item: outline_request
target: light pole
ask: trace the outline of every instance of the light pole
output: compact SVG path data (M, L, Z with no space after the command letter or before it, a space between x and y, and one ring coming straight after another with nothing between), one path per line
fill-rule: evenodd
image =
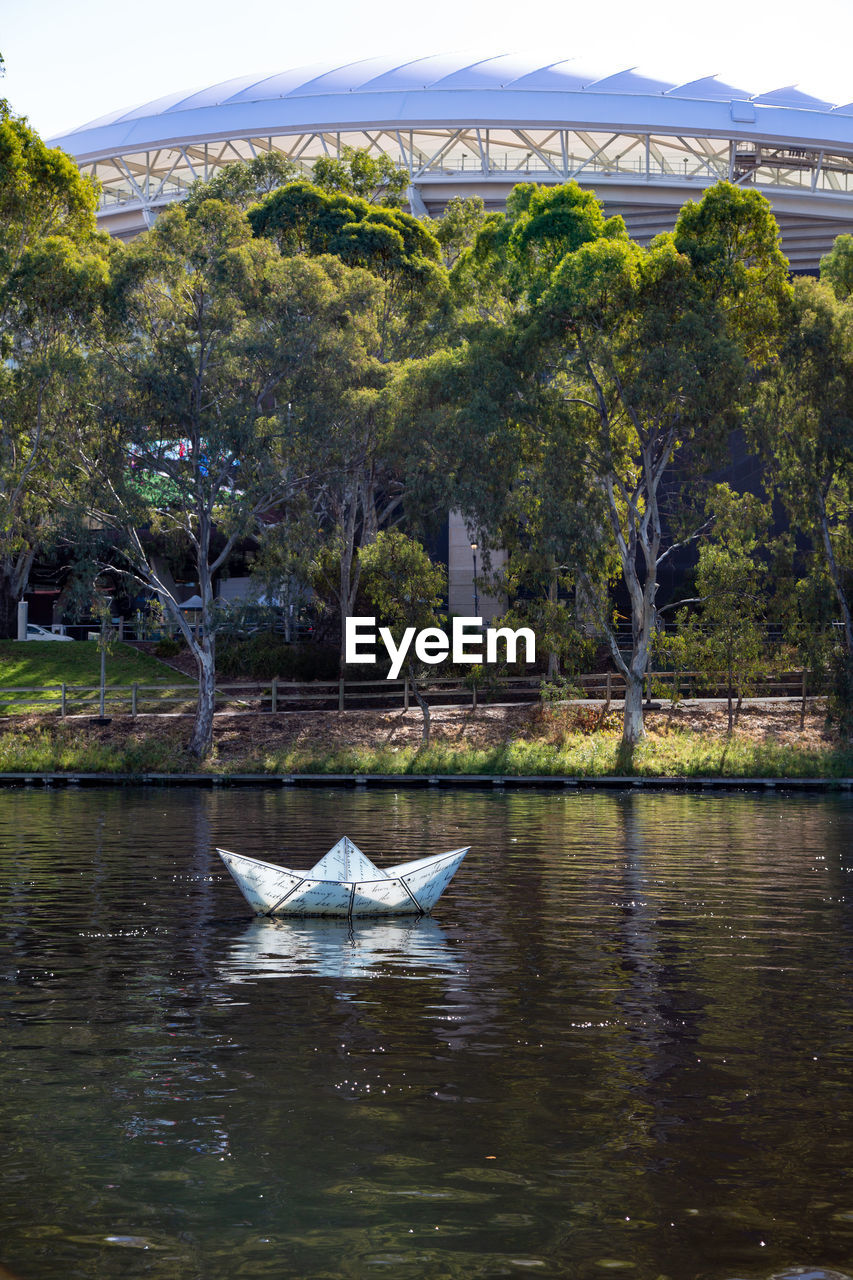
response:
M477 542L471 542L471 547L473 559L473 581L474 603L474 613L475 617L479 617L479 609L477 583L477 558L476 554L478 546Z

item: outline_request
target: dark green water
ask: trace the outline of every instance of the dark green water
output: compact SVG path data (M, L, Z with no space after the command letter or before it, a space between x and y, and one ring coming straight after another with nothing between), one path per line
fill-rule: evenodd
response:
M0 792L0 1261L24 1280L154 1277L158 1280L393 1277L436 1280L500 1276L717 1280L853 1274L853 803L850 799L753 795L529 794L126 790ZM212 851L213 843L307 868L343 833L381 863L471 843L472 851L431 920L365 924L253 920Z

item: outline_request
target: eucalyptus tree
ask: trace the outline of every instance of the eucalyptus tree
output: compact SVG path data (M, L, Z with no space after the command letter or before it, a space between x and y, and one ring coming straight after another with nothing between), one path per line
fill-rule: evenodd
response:
M778 361L765 387L760 409L769 461L793 523L821 548L836 596L845 650L853 656L853 611L851 607L853 544L851 537L851 513L853 505L853 304L838 300L827 284L803 277L796 280Z
M314 184L327 192L338 192L389 207L401 208L406 202L406 193L410 184L408 170L399 167L385 154L372 155L369 150L344 145L337 156L323 155L314 162L312 174Z
M550 272L522 238L534 217L548 224L548 240L554 242L563 219L564 253L572 246L601 232L607 223L594 199L583 195L575 217L562 218L572 192L541 190L531 184L512 190L506 215L478 215L474 240L459 250L450 278L455 311L449 339L440 351L401 370L392 390L399 412L419 423L424 441L415 481L408 486L407 511L420 515L443 503L464 512L483 549L489 573L489 548L500 547L509 554L504 568L490 576L493 591L510 599L514 618L535 624L549 655L549 674L554 677L561 657L568 662L585 647L579 626L589 627L587 596L592 582L602 596L611 567L602 537L603 511L584 474L584 445L556 381L542 372L542 347L530 338L530 296L535 274L539 293ZM621 222L608 224L608 231L621 228Z
M421 543L397 530L382 530L360 553L364 593L377 609L380 625L388 627L398 647L407 632L409 641L415 633L438 628L446 616L440 612L447 588L447 574L442 566L434 564ZM428 746L430 734L430 711L419 685L425 665L414 657L411 643L406 654L406 670L423 717L422 744Z
M266 195L284 184L301 176L301 171L298 165L279 152L267 151L259 154L246 161L237 161L225 165L219 169L208 179L198 178L190 186L183 203L187 213L194 214L205 200L214 199L231 204L244 211Z
M835 238L831 251L820 259L820 279L829 285L839 301L847 301L853 293L853 236L845 233Z
M428 220L427 226L441 246L445 265L449 270L455 265L464 251L472 247L487 218L484 201L478 196L470 197L453 196L448 202L439 218Z
M99 431L79 456L91 483L90 499L96 520L120 534L119 552L127 572L160 596L196 660L200 697L189 749L200 758L210 749L214 706L215 646L214 583L237 543L286 511L288 503L313 481L317 460L301 452L293 422L319 382L335 382L361 363L372 338L369 321L377 285L367 273L349 270L336 260L283 259L269 243L253 239L246 217L232 207L209 199L191 217L178 205L165 212L150 231L125 248L115 262L101 344L96 400ZM199 627L190 627L152 551L151 533L174 534L189 548L201 600Z
M333 254L349 265L366 269L383 281L384 289L377 299L377 323L380 341L376 357L385 363L421 354L434 342L431 326L448 288L439 242L419 220L398 208L372 205L361 197L343 192L328 192L306 181L294 181L276 190L250 209L247 215L256 236L272 240L284 256Z
M766 617L768 602L766 583L769 566L766 554L771 517L770 505L751 493L738 494L725 484L713 486L706 500L710 531L700 540L696 573L697 608L680 610L676 634L660 638L660 645L680 669L697 669L710 676L718 676L726 686L729 736L739 715L744 695L766 661Z
M56 514L56 485L60 476L67 481L68 439L83 356L111 248L95 231L96 190L63 152L47 147L25 121L11 114L6 104L0 103L0 400L0 637L14 634L15 603L25 592L33 559L51 536Z
M613 660L627 682L622 743L630 750L643 735L643 684L657 621L656 598L661 567L684 541L697 537L701 525L682 527L682 537L672 535L679 522L666 512L667 503L688 496L690 479L723 453L730 429L735 424L750 362L765 361L771 349L780 303L786 295L786 263L778 246L778 232L767 202L757 194L719 183L697 204L688 204L679 216L673 236L662 236L643 249L622 234L602 235L564 256L534 306L531 333L543 340L554 362L549 375L563 382L565 399L587 444L586 476L604 501L610 535L630 602L631 652L626 658L619 649L612 627L607 628Z
M351 383L345 394L328 395L322 387L316 391L317 412L306 426L312 431L309 445L318 463L319 480L314 499L325 549L322 559L326 570L330 554L335 560L337 582L334 590L341 619L341 657L343 662L345 624L354 609L360 574L358 548L371 542L380 529L399 521L409 483L417 471L417 458L425 443L418 424L401 415L390 388L402 364L440 346L449 292L439 244L428 228L399 208L377 205L344 191L328 191L299 180L278 189L250 210L248 216L256 236L274 243L284 258L332 255L351 269L367 271L375 282L369 318L375 338L361 384Z
M823 571L808 571L805 576L816 582L825 576L832 585L842 655L837 672L843 722L849 727L853 719L853 533L850 528L853 511L853 304L835 273L829 272L829 283L801 277L794 282L793 296L786 314L779 356L762 388L755 416L768 464L792 523L823 562Z
M780 306L787 295L787 267L769 205L760 195L722 183L681 212L674 232L643 248L628 238L621 218L606 219L595 197L572 183L547 190L522 185L511 194L506 218L488 217L473 247L461 255L454 272L470 300L470 339L457 358L464 364L487 343L509 389L500 408L523 461L530 438L565 441L565 465L575 483L567 487L570 502L585 491L588 517L586 541L573 540L574 576L626 682L623 742L629 751L643 735L643 685L657 622L659 573L678 546L697 537L704 521L692 525L678 514L693 478L713 459L722 458L730 428L736 424L749 371L769 359ZM632 647L626 656L618 646L609 595L600 588L610 560L616 562L629 602ZM483 397L479 384L468 388L471 403ZM554 515L550 509L541 522L547 528Z

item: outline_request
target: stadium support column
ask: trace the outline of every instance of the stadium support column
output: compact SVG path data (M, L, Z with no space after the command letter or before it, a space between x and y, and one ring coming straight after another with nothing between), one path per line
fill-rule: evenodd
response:
M421 194L417 187L410 185L407 189L406 196L413 216L417 218L428 217L428 210Z

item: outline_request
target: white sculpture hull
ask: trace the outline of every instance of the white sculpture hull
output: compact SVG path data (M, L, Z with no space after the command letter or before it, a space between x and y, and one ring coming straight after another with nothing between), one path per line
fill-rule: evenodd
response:
M300 872L218 848L218 853L252 909L259 915L331 916L340 917L410 914L423 915L430 912L446 888L468 851L468 847L398 865L382 872L347 837L343 838L308 872Z

